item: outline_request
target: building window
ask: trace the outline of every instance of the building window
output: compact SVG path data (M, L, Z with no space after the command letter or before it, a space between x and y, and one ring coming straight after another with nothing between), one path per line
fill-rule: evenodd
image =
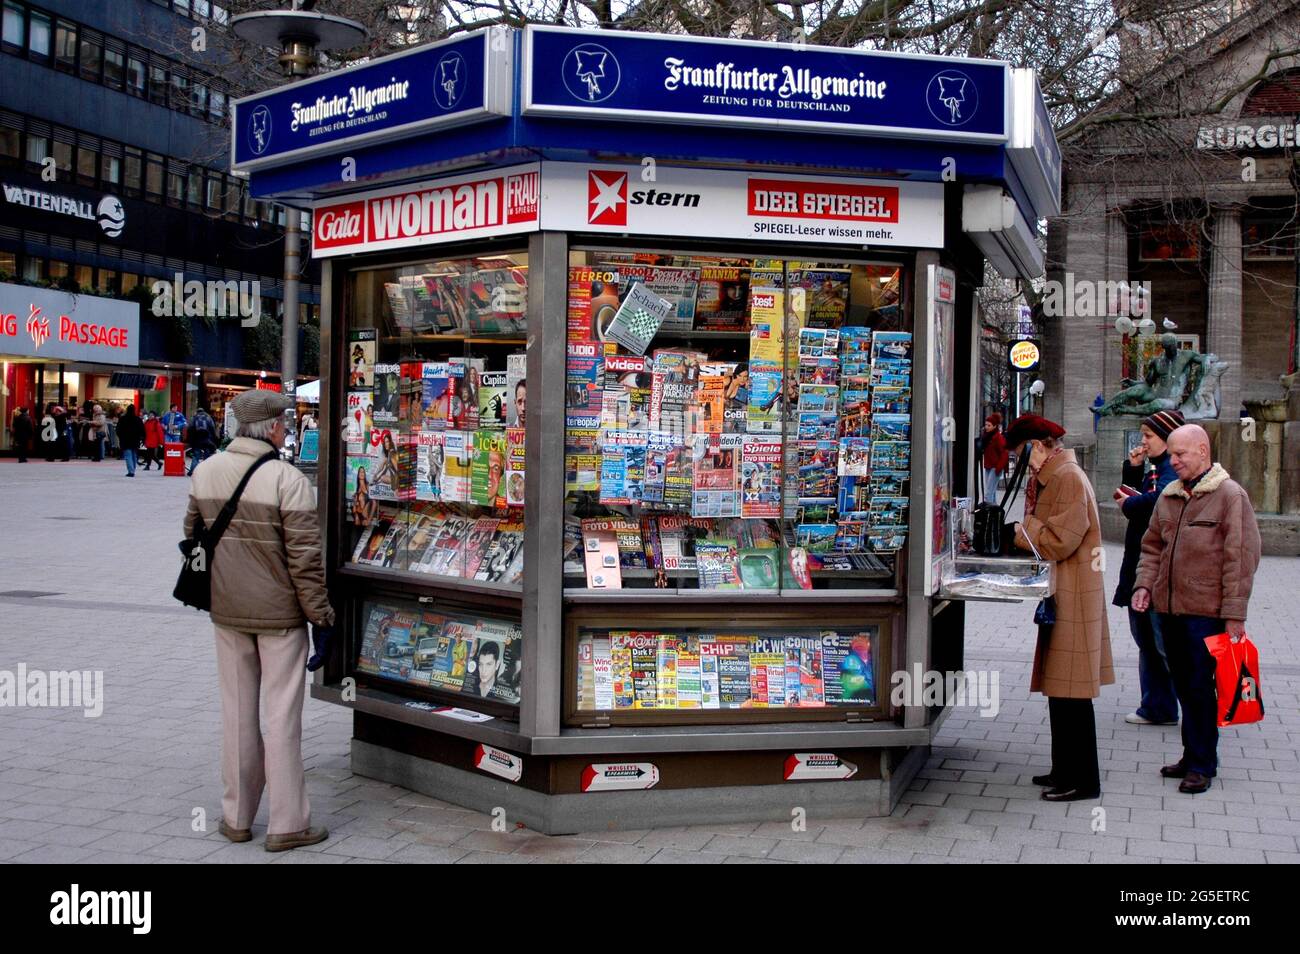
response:
M120 90L123 85L125 70L125 55L121 50L106 49L104 53L104 83L112 88Z
M185 194L185 174L174 164L169 164L167 174L167 195L169 202L180 204L184 202Z
M50 280L56 280L66 278L69 274L69 265L65 262L51 260L48 263L48 268L47 275Z
M215 89L210 90L208 112L210 120L216 123L220 123L224 122L226 109L226 93Z
M195 206L201 205L203 200L203 178L202 171L199 167L191 166L188 173L187 180L186 199L189 204Z
M0 251L0 274L9 275L11 276L17 272L17 259L15 254L8 252Z
M189 104L189 79L175 68L171 71L172 91L171 106L179 110L185 110Z
M232 178L226 178L225 201L225 208L227 213L237 217L240 211L241 187L239 180Z
M42 259L29 256L25 256L22 268L22 276L25 281L33 282L42 281L42 276L43 261Z
M139 151L128 147L125 151L125 188L129 195L138 195L142 187L142 157Z
M77 175L79 180L86 180L88 184L93 184L96 177L97 154L93 149L82 146L77 149Z
M3 30L2 34L3 44L7 47L22 48L24 44L24 9L16 3L10 2L5 2L3 8Z
M126 72L126 91L132 95L142 97L146 96L146 68L143 60L135 56L130 56L127 61Z
M207 111L208 101L208 90L206 86L200 83L194 82L191 87L191 98L190 111L192 115L203 119Z
M221 206L221 180L219 176L213 175L206 179L206 203L208 208L220 210Z
M117 284L117 272L110 269L98 269L97 274L96 289L102 293L109 294L115 293Z
M20 130L8 127L0 127L0 156L17 160L21 155L21 135Z
M163 189L163 160L161 156L150 153L147 158L146 179L146 191L150 197L161 197Z
M85 265L78 265L74 267L74 277L77 284L83 288L93 288L93 267Z
M53 154L57 170L70 172L72 168L73 145L56 139L53 144Z
M1200 237L1196 227L1178 223L1165 222L1149 224L1142 229L1139 236L1139 261L1198 261L1200 257Z
M1294 261L1297 226L1295 216L1287 212L1273 214L1246 214L1243 218L1242 235L1243 259L1250 261Z
M94 81L99 81L103 57L103 48L101 40L83 35L80 42L80 71L83 79Z
M75 68L77 44L76 27L67 21L59 20L56 27L55 38L55 67L68 72L74 72Z
M140 284L140 276L134 273L125 272L121 274L120 287L120 294L127 294Z
M26 139L26 158L29 163L41 164L48 155L49 141L47 137L28 133Z
M166 104L168 84L166 67L152 63L149 67L149 97L152 103Z
M101 177L105 185L121 185L121 159L117 157L106 155L101 156Z
M32 11L29 17L28 25L27 46L30 53L34 56L41 59L48 59L50 53L51 31L51 22L49 16Z

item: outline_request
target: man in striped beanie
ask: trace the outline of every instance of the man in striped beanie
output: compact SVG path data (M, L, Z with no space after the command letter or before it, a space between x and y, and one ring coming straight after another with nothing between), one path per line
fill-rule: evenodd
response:
M1179 708L1174 685L1165 654L1158 615L1152 610L1140 613L1129 606L1141 552L1141 543L1160 495L1166 485L1177 479L1171 463L1166 443L1170 433L1185 422L1178 410L1161 410L1144 419L1141 425L1142 442L1130 452L1123 466L1122 484L1113 494L1128 522L1119 582L1112 601L1114 605L1127 607L1131 632L1138 648L1141 699L1137 710L1125 716L1125 721L1134 725L1173 724L1178 721Z

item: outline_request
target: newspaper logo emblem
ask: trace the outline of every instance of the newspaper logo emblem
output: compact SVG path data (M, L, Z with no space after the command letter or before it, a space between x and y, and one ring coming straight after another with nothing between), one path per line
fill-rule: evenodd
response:
M588 174L588 220L591 225L628 226L628 178L626 172L609 170L605 171L590 170Z
M926 101L931 114L941 123L948 126L962 126L973 117L978 107L978 92L973 80L962 71L944 70L933 77L926 89Z
M265 105L260 105L251 112L250 117L249 128L251 140L250 149L256 155L262 155L270 145L272 126L270 109Z
M34 350L38 350L51 335L49 319L40 317L41 307L31 303L29 317L26 323L26 331L33 341Z
M617 58L605 47L591 43L584 43L573 48L566 57L562 66L562 77L567 90L574 98L587 103L601 102L611 97L618 88L621 78L621 70Z
M437 65L434 93L435 100L440 107L446 110L454 108L463 96L465 89L464 78L466 74L466 66L460 53L452 52L441 58Z

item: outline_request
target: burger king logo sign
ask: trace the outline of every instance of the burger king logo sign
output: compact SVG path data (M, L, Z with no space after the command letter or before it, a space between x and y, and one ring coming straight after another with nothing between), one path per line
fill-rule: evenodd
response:
M1038 368L1040 362L1041 354L1039 345L1034 341L1026 339L1022 339L1011 343L1008 352L1008 357L1011 368L1018 372L1029 372Z

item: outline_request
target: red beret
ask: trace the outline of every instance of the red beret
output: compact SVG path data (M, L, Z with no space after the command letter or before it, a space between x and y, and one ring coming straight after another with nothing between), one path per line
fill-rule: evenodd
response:
M986 422L994 425L996 427L1001 425L1002 418L999 412L994 411L990 413L986 419Z
M1009 427L1005 436L1006 443L1010 447L1016 447L1028 440L1034 440L1048 438L1057 439L1064 436L1066 432L1059 424L1035 414L1025 414L1015 419Z

